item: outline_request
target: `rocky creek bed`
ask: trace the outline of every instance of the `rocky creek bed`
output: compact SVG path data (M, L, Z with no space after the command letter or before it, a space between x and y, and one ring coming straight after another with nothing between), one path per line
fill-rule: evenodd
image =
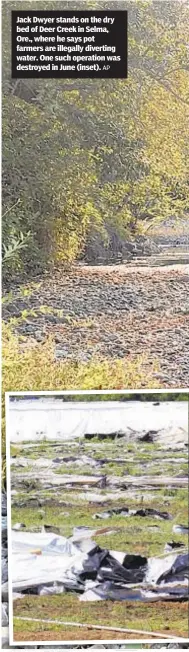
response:
M87 362L92 359L111 360L119 359L129 361L139 356L143 358L144 378L143 386L145 386L145 370L151 370L157 386L169 388L188 387L189 334L188 329L189 307L188 296L188 265L169 265L161 267L123 265L93 267L80 265L76 266L68 273L58 271L40 280L40 284L33 288L30 296L20 296L18 288L14 289L10 300L5 301L3 308L3 318L8 323L12 317L18 320L14 327L19 336L25 337L27 343L44 342L48 335L52 335L55 342L55 359L63 361L72 360L79 362Z

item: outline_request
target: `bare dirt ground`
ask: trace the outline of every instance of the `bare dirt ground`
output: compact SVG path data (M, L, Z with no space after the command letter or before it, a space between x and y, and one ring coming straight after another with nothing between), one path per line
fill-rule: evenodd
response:
M132 605L128 602L122 604L115 602L113 603L107 603L90 605L90 611L95 613L92 618L92 612L90 616L91 623L98 622L98 624L107 624L106 620L109 615L111 624L111 611L125 614L125 622L122 626L127 628L133 627L133 609L135 612L135 627L139 629L143 629L141 624L142 620L142 610L146 625L147 631L150 617L150 631L160 633L166 637L173 636L182 637L187 636L186 625L188 609L187 603L169 603L159 602L158 604ZM33 622L33 632L30 626L26 630L26 623L15 620L14 635L14 641L50 641L54 640L59 641L74 641L78 640L83 641L118 640L126 642L135 639L151 639L150 635L129 632L126 634L105 630L92 630L89 623L86 627L66 627L41 624L37 631L37 624ZM22 599L15 602L15 615L24 612ZM54 611L51 604L47 618L56 619L57 615L57 610ZM76 622L83 622L83 619L79 619L81 608L76 606ZM38 598L40 613L44 611L42 601ZM64 618L59 616L59 620L66 620L66 615L67 609L64 612ZM61 612L61 603L59 612ZM119 623L117 627L121 626ZM89 620L88 614L87 620Z
M35 312L26 317L23 323L17 326L17 331L22 335L27 335L27 341L44 341L47 335L53 335L56 346L56 359L63 361L67 359L86 362L95 357L102 359L130 359L144 355L144 366L154 370L154 376L157 380L157 386L169 388L184 388L188 386L189 329L188 331L189 305L187 294L189 266L184 264L145 266L137 264L98 266L77 265L68 273L56 271L51 278L46 275L30 296L18 298L16 289L11 304L4 304L4 317L7 321L12 317L19 317L24 310Z

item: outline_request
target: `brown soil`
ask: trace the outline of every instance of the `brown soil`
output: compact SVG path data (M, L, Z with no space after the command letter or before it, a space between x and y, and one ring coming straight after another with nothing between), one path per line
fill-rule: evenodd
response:
M92 624L111 626L124 627L155 632L171 636L182 637L188 637L187 621L188 617L188 602L166 602L160 601L156 603L111 602L81 603L76 600L74 595L45 597L30 596L14 602L14 616L20 616L56 620L64 620L84 623L88 621ZM88 624L85 628L65 626L61 629L52 629L52 625L41 624L40 628L37 624L31 623L33 628L35 624L35 631L27 630L29 623L19 620L15 622L14 641L31 640L117 640L150 639L150 635L129 633L125 634L117 632L92 630ZM75 616L73 620L73 609Z
M110 640L112 643L117 640L119 640L123 642L127 642L129 640L147 640L148 637L145 635L127 634L127 638L123 638L123 634L117 632L116 631L114 635L113 632L101 631L93 631L89 628L83 629L85 628L74 628L70 630L65 628L64 631L55 632L51 631L34 632L30 632L25 631L22 633L14 633L14 641L56 641L73 641L78 640L85 643L89 641L89 640L106 642L106 640ZM165 634L165 640L167 635L167 631L162 630L162 633ZM155 637L152 637L152 641L155 642ZM179 636L183 636L182 632Z

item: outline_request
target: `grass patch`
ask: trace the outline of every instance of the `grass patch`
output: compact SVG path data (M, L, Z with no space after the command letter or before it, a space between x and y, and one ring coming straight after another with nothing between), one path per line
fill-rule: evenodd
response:
M165 543L173 539L178 542L181 536L172 534L172 530L173 524L180 522L186 523L186 517L188 505L188 499L187 490L176 490L176 495L172 501L170 507L164 505L162 494L158 494L154 500L150 502L150 506L162 510L169 510L174 520L169 521L159 520L149 517L142 518L137 516L133 517L113 516L107 520L93 519L94 514L103 511L112 506L112 504L100 505L90 505L88 502L87 507L84 500L82 504L59 506L58 504L52 506L46 505L42 506L43 514L40 508L26 506L20 507L12 506L12 523L20 522L25 523L28 530L36 527L39 528L45 523L60 528L62 535L67 537L72 536L73 528L77 526L87 526L96 529L103 527L115 528L114 532L98 536L98 544L103 548L115 549L128 552L132 550L135 554L143 554L149 556L157 555L163 553ZM134 502L129 499L128 501L116 501L116 507L125 506L132 507ZM187 535L181 537L187 548ZM71 500L71 493L67 491L67 498ZM150 530L151 526L158 526ZM144 507L149 506L145 502ZM64 515L65 511L68 515Z
M13 332L10 326L3 325L3 340L4 360L3 364L4 386L4 391L13 391L71 389L109 389L113 388L120 389L142 387L157 387L157 382L153 377L153 370L148 374L146 371L146 362L144 358L140 357L134 360L101 360L97 358L88 363L67 362L55 361L54 339L48 338L44 344L27 345L20 342L18 337Z
M14 601L14 615L17 616L21 615L36 618L53 619L92 624L140 629L172 635L188 637L188 607L186 603L176 603L164 602L144 604L140 603L103 601L99 603L91 603L83 604L79 602L77 597L70 594L48 597L26 597L21 600ZM33 640L33 636L37 637L37 629L38 631L38 641L41 633L53 631L55 639L57 634L62 633L62 637L66 640L65 632L62 626L23 622L15 619L14 624L14 634L17 640L23 640L23 633L25 628L29 634L29 640ZM99 631L94 632L94 639L98 640ZM111 639L117 638L117 634L111 633ZM121 638L127 640L128 636L123 634ZM106 633L103 633L103 638L106 639ZM80 638L82 638L82 634L80 629ZM73 630L72 637L75 635Z

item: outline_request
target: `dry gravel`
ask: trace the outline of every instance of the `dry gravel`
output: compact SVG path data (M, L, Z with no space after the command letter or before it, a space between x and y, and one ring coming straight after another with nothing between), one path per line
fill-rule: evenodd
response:
M155 376L162 387L173 388L184 388L188 386L189 331L188 330L189 305L187 293L189 265L171 265L155 267L122 264L111 266L76 266L68 274L58 271L51 277L44 277L40 285L30 297L19 299L15 296L10 304L4 306L4 317L7 321L12 316L18 317L23 310L34 309L36 316L29 316L17 329L19 333L40 342L49 334L53 334L56 345L56 358L64 360L69 359L86 362L96 355L102 359L124 359L133 358L139 355L145 355L149 369L155 365ZM41 314L40 306L51 308L51 313Z

